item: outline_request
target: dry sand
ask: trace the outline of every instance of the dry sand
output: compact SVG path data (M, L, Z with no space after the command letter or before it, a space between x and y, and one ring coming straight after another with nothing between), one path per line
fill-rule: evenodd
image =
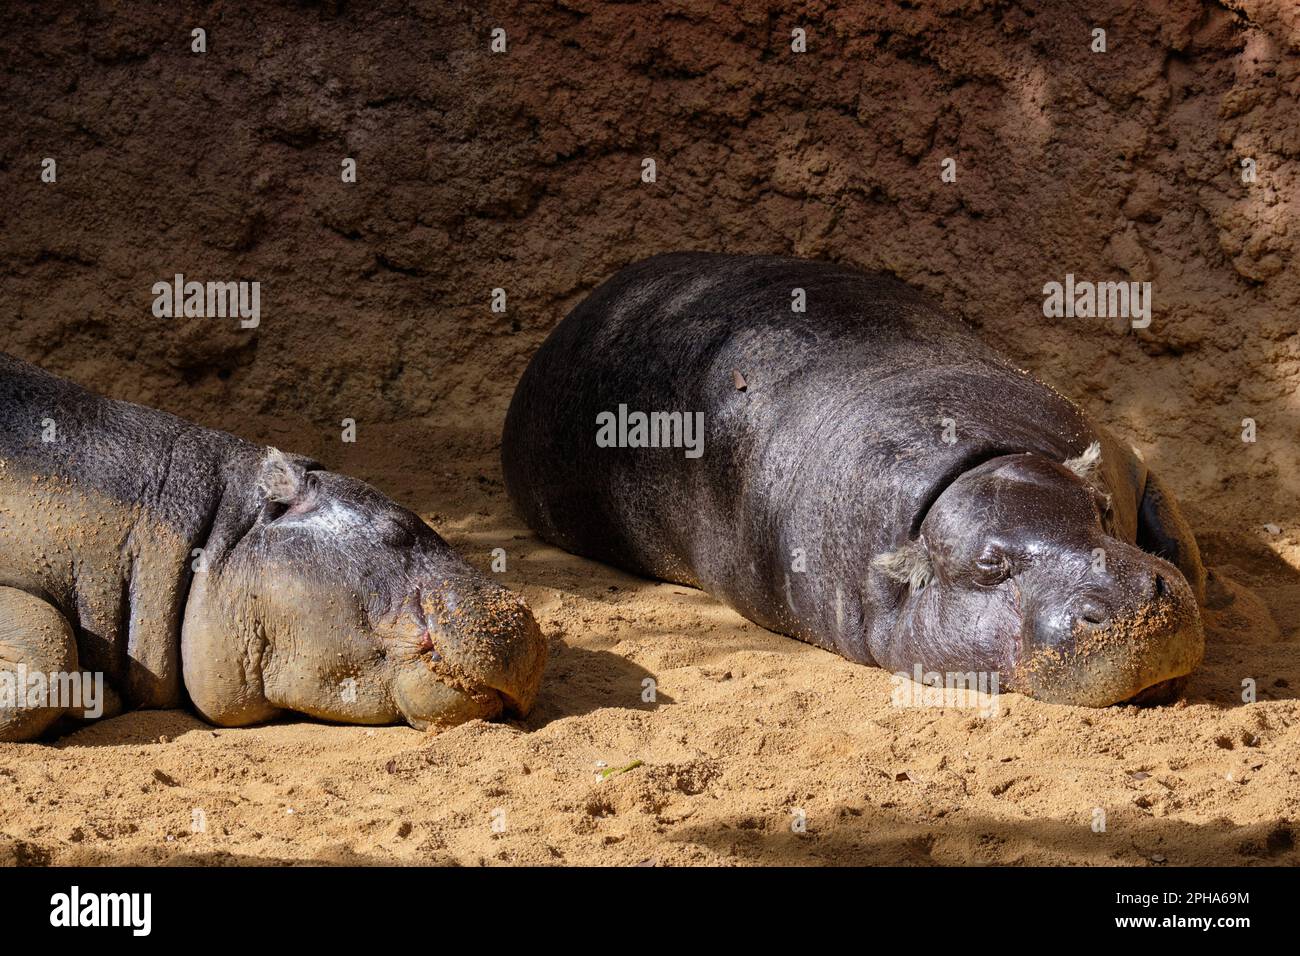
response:
M556 550L539 541L513 517L501 486L491 432L436 431L431 459L427 431L394 425L333 464L356 473L420 509L454 544L486 570L492 547L508 550L508 583L522 588L551 642L551 659L537 709L522 723L471 723L431 736L405 728L340 727L296 720L252 729L213 729L185 712L138 712L91 726L52 745L0 744L0 854L12 863L197 863L722 864L755 863L1131 864L1138 865L1295 863L1300 800L1300 671L1296 527L1281 536L1290 567L1258 535L1200 529L1227 607L1212 613L1206 663L1193 679L1185 703L1163 708L1082 710L1004 694L994 714L976 708L892 707L890 676L763 630L696 590L636 578ZM252 431L281 444L307 427L254 421ZM1258 686L1258 702L1243 706L1240 681L1249 676ZM600 783L598 770L642 764ZM656 701L643 701L645 679L655 681ZM205 816L206 831L194 832L195 810ZM804 812L805 833L794 830L797 810ZM1092 829L1098 811L1104 813L1105 832Z

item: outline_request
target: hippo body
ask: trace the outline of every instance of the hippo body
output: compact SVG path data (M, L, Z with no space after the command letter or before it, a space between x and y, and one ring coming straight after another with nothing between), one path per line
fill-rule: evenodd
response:
M1001 686L1064 702L1098 705L1128 699L1154 687L1170 693L1201 658L1203 641L1196 603L1205 581L1194 539L1171 498L1132 450L1089 420L1077 406L997 353L969 328L893 277L866 275L845 266L783 258L683 253L659 256L625 267L577 306L542 344L518 385L505 424L501 457L508 491L524 519L541 537L567 550L638 573L705 589L763 627L893 671L1001 672ZM703 449L672 447L675 423L664 419L636 435L636 412L703 414ZM615 432L641 447L608 447ZM1111 561L1097 570L1098 550Z
M321 470L319 465L138 405L106 399L0 352L0 668L102 675L108 715L121 708L172 708L190 703L217 725L242 725L291 710L341 722L384 723L405 719L416 727L529 708L544 661L544 642L524 604L461 560L422 520L359 481ZM32 739L71 712L65 707L13 707L0 696L0 740Z

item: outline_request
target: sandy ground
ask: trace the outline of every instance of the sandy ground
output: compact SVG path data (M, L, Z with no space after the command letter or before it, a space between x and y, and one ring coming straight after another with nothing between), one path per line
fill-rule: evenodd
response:
M343 727L296 721L243 730L213 729L185 712L140 712L102 722L48 745L0 744L0 859L22 863L390 863L663 865L772 863L1005 864L1294 864L1300 804L1300 624L1296 534L1201 529L1222 609L1209 612L1210 648L1184 702L1167 708L1093 710L1047 705L1013 694L972 707L893 707L890 675L765 631L695 590L636 578L547 547L513 517L500 482L491 430L438 432L429 458L426 426L391 426L356 446L307 448L419 508L450 541L486 570L492 547L508 550L508 583L522 588L550 640L551 659L538 707L525 722L496 724L477 721L431 736L406 728ZM308 423L252 421L250 432L286 444L310 431ZM1240 701L1244 678L1257 682L1257 703ZM602 782L597 773L641 763ZM646 679L655 683L655 701L644 701ZM414 458L448 463L430 472Z

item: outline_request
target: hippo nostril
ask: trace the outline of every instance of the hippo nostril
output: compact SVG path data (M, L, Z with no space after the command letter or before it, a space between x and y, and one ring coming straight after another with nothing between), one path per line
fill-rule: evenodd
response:
M442 656L437 651L430 635L427 632L417 648L417 653L423 655L428 655L434 661L438 661L442 660Z
M1155 579L1154 584L1155 597L1159 598L1166 597L1172 592L1169 584L1162 575L1157 572L1154 576Z

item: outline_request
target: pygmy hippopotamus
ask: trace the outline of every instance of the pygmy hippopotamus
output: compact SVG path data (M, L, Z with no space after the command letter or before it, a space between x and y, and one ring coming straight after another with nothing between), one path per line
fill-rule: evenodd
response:
M110 715L122 707L172 708L189 701L209 722L228 727L260 722L287 710L337 722L373 724L405 721L420 729L529 710L537 693L545 661L546 643L523 600L472 568L417 516L361 481L324 470L315 462L192 424L164 412L103 398L0 352L0 740L32 740L64 716ZM97 679L107 703L74 698L90 698Z
M1194 538L1169 491L1134 453L1058 392L1019 368L902 281L834 264L785 258L686 253L657 256L622 269L576 307L540 347L517 387L504 428L502 458L507 489L522 517L543 538L567 550L647 576L704 588L761 626L898 673L996 674L993 686L1054 702L1094 706L1168 700L1202 659L1205 575Z

